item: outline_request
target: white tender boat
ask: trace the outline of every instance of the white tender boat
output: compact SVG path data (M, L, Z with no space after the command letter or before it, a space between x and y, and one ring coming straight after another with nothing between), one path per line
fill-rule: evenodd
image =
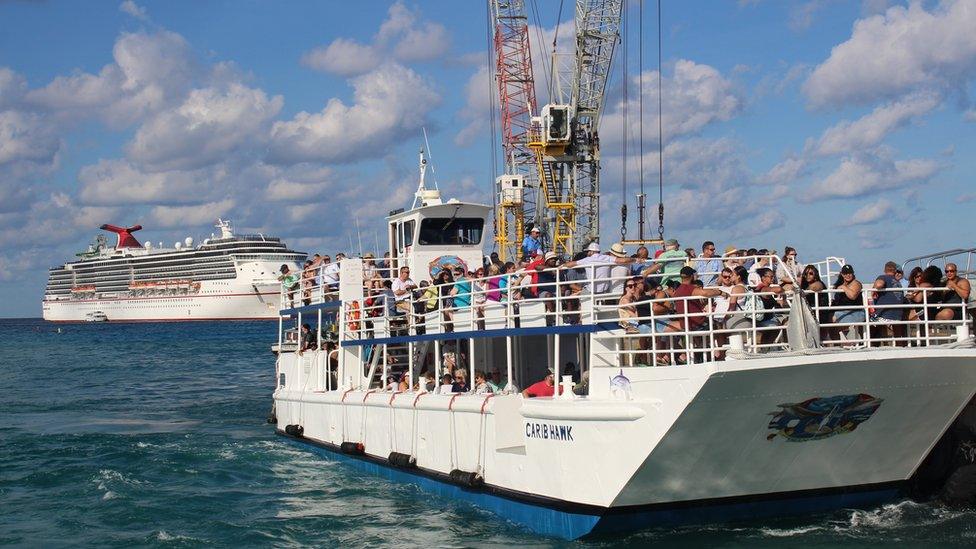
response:
M592 265L574 274L556 270L553 297L532 300L499 288L491 278L469 281L472 307L442 299L419 296L406 315L393 314L363 283L363 260L343 260L340 288L317 288L310 306L281 310L274 397L277 432L325 453L331 460L345 462L398 482L411 482L444 497L471 502L539 533L565 538L666 525L739 520L873 505L899 496L935 444L976 392L976 351L968 320L942 322L923 316L879 328L873 321L818 326L814 316L831 308L818 297L812 314L801 294L787 294L778 309L694 312L693 298L668 297L680 312L633 318L618 303L626 274ZM482 230L490 214L489 206L440 200L434 192L413 209L389 217L390 248L394 266L408 267L413 281L429 280L448 266L480 267ZM424 371L439 376L450 367L473 373L498 368L508 381L498 393L428 391L427 383L415 383ZM550 397L526 398L516 389L545 378L550 368L562 390ZM639 325L674 322L680 329L662 334L628 328L636 320ZM824 277L835 275L843 260L834 258L815 265ZM410 382L404 391L386 381L401 371ZM319 327L296 336L292 321ZM565 363L579 364L577 372L566 372Z
M95 312L90 312L85 315L85 320L88 322L103 322L108 321L108 317L104 312L100 311L93 311Z

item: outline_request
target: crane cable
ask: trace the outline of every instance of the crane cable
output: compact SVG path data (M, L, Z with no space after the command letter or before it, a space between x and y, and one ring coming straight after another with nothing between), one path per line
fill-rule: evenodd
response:
M639 239L643 241L645 237L645 199L644 174L644 147L643 116L644 112L643 103L643 73L644 69L643 50L644 50L643 41L644 3L640 1L639 6L638 33L638 61L639 67L638 72L639 78L638 82L639 114L639 164L638 162L640 191L638 203L638 213Z
M490 3L486 2L486 40L488 44L486 59L486 66L489 101L490 139L490 169L492 176L490 183L493 195L495 191L495 187L498 173L497 168L497 141L498 135L496 125L496 112L495 93L492 76L495 76L492 55L494 44L492 33L492 25L493 21ZM493 214L493 228L496 238L493 245L493 251L497 249L498 223L498 202L500 198L500 196L493 196L491 201Z
M623 152L622 195L621 216L621 227L620 232L622 241L626 240L627 228L627 194L628 124L628 101L629 103L628 90L627 66L628 62L628 32L627 17L623 16L621 21L622 69L623 79L622 99L623 97L622 116Z
M663 74L662 71L662 45L661 0L657 0L658 22L658 119L658 129L659 133L658 137L659 159L659 195L658 216L659 222L658 231L660 239L664 239L664 214L663 187L663 124L662 120L663 112L662 89Z

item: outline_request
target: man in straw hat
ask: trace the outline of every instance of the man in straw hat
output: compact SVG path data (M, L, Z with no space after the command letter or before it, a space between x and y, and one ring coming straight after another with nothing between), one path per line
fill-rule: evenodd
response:
M628 256L622 243L614 243L607 254L601 253L598 243L594 242L587 247L588 256L576 261L569 261L563 264L564 268L584 267L589 265L593 265L593 278L597 280L592 291L597 294L605 293L611 289L611 270L614 265L625 265L635 262L634 258ZM589 268L587 274L589 278Z

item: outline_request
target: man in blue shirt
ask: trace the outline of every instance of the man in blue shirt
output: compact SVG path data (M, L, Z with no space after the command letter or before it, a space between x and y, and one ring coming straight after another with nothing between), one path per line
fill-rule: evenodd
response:
M723 268L721 260L715 256L716 248L714 243L710 241L705 241L702 246L702 251L695 263L695 269L698 274L698 279L701 280L704 286L715 286L719 276Z
M540 254L542 250L541 233L540 229L537 227L533 227L528 235L523 239L522 246L522 252L525 257L532 257Z

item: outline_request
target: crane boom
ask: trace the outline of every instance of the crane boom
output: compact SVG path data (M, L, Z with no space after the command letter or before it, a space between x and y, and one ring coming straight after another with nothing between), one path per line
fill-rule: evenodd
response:
M598 128L605 101L605 94L611 71L614 51L619 40L623 0L577 0L575 20L576 24L576 52L575 75L571 97L575 113L572 149L576 157L575 192L576 237L577 247L581 248L585 242L599 239L600 195L600 162Z
M494 24L494 37L493 44L496 55L495 76L498 88L501 122L503 151L505 156L505 173L495 182L497 203L496 240L500 257L504 260L508 254L515 254L524 236L525 221L535 221L535 191L537 184L536 154L528 145L531 120L537 108L529 42L529 28L523 0L488 0Z

